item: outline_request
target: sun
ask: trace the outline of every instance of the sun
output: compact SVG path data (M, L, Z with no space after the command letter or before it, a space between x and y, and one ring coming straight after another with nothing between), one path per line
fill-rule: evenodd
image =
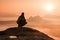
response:
M52 11L54 8L53 4L46 4L45 6L45 10L48 11Z

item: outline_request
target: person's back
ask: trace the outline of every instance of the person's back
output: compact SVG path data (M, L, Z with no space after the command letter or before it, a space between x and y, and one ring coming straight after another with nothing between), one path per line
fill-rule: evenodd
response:
M20 15L17 21L18 26L18 30L19 29L23 28L21 27L27 24L26 20L24 16L24 12L22 12L21 17Z
M23 15L19 16L19 17L17 21L17 25L18 24L22 23L20 22L23 21L24 18L25 21L24 15Z

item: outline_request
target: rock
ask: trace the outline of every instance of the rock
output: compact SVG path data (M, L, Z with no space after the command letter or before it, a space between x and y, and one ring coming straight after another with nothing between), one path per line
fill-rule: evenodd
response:
M4 31L0 32L0 34L2 34L0 37L0 39L9 40L54 40L54 39L43 33L37 30L31 28L23 27L23 29L20 33L18 30L18 28L14 27L16 28L10 28ZM9 38L9 36L16 36L18 38ZM7 38L2 38L5 37ZM4 35L4 33L5 33L5 34Z

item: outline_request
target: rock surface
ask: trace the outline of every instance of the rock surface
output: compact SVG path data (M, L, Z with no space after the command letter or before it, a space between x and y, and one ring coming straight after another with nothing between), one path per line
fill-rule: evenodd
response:
M4 31L0 31L0 40L54 40L54 39L43 33L37 30L31 28L23 27L23 29L20 33L18 30L18 28L14 27L16 28L10 28ZM15 38L13 37L9 37L12 36L17 36Z

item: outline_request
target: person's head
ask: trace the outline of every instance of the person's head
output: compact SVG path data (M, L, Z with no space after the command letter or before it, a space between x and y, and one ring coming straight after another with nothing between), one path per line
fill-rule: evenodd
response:
M23 11L21 15L24 15L24 13Z

